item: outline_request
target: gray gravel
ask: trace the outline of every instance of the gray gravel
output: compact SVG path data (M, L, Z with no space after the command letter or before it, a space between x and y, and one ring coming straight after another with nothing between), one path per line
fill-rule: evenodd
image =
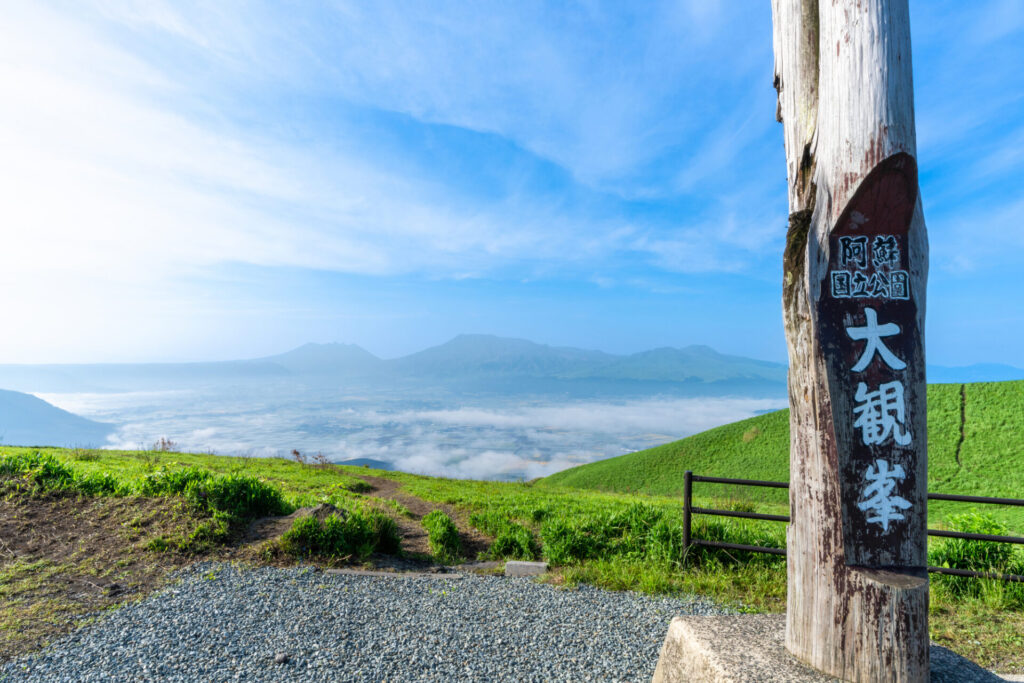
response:
M336 575L309 569L240 569L224 564L202 563L180 573L181 581L153 596L105 616L38 653L14 660L0 668L0 681L228 681L415 681L452 680L579 681L650 680L663 639L673 615L725 613L708 600L662 599L585 587L565 590L523 579L469 575L458 577L393 577Z

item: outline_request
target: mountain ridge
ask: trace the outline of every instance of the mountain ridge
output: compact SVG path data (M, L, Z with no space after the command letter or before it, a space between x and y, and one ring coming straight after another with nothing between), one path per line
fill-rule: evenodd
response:
M37 397L25 393L0 389L0 443L17 446L45 446L84 447L104 445L108 435L114 431L113 425L90 420L61 409Z
M179 363L0 365L0 387L23 392L101 392L190 387L206 383L299 382L313 386L445 386L457 391L552 393L571 396L595 393L614 395L618 390L630 395L682 392L688 395L785 395L786 364L721 353L706 345L665 346L629 354L614 354L592 349L542 344L525 339L483 334L460 334L441 344L396 358L384 359L353 343L307 343L279 354L243 360ZM977 364L963 367L929 366L929 382L938 383L1024 379L1024 370L1001 364Z

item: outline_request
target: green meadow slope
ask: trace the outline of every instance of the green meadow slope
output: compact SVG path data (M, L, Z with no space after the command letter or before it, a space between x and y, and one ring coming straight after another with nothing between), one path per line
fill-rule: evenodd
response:
M929 491L983 496L1024 498L1024 381L929 385L928 394ZM733 423L657 447L565 470L538 481L537 486L553 486L670 496L681 495L685 470L704 475L782 481L788 480L789 419L788 409ZM699 495L746 499L772 503L784 503L786 499L783 491L700 484ZM1018 528L1024 528L1024 509L989 509ZM931 504L931 513L940 519L951 513L966 511L964 504Z

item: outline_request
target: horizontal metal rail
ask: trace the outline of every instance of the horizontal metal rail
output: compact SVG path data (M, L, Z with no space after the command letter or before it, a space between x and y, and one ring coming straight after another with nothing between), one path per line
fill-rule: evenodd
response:
M761 480L751 480L693 475L692 481L697 482L744 485L749 486L753 486L779 488L789 488L789 482L780 482Z
M772 488L789 488L788 482L726 478L695 475L687 471L684 478L684 546L688 547L692 545L785 556L786 549L711 541L691 538L691 514L697 514L767 521L791 522L790 516L697 507L692 505L692 483L696 482ZM928 536L1000 543L1024 544L1024 537L1009 536L928 529ZM950 494L927 493L928 500L1016 506L1024 506L1024 499L999 498ZM1018 575L929 566L927 572L956 576L993 579L1010 582L1024 582L1024 576Z
M987 541L1001 543L1024 544L1024 537L1017 537L986 534L928 529L928 536L953 538L960 539L982 541Z
M1024 576L1011 574L1002 574L994 572L982 572L942 567L934 567L928 566L928 572L948 575L978 578L984 578L993 579L1010 582L1019 582L1024 583Z
M784 549L761 546L757 546L720 542L697 539L693 539L691 544L709 547L729 549L777 555L786 556L786 550Z
M691 506L691 512L695 514L703 514L716 516L731 517L759 520L789 522L791 517L784 515L777 515L758 513L738 511L723 510Z
M965 502L987 504L1018 506L1024 506L1024 499L999 498L961 495L953 494L928 493L926 497L930 500L939 500L959 502Z

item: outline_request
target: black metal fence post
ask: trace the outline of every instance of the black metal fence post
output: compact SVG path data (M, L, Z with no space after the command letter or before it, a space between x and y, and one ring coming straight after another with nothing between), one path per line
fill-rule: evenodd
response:
M689 551L691 544L691 520L692 498L692 479L693 475L692 471L687 470L684 475L684 497L683 524L683 534L684 558Z

